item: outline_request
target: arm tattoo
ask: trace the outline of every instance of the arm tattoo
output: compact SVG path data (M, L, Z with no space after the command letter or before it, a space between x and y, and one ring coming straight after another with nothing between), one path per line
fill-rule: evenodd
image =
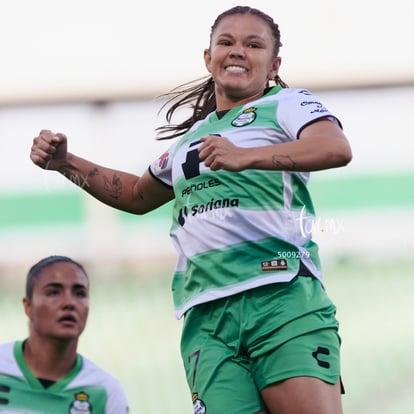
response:
M115 174L114 173L112 180L111 180L106 176L104 176L104 189L109 193L110 197L117 199L121 196L122 184L121 178Z
M88 172L88 177L92 178L98 175L99 175L99 171L98 168L94 167L93 169Z
M272 163L277 167L282 170L295 170L296 166L296 162L288 155L273 155L272 158Z

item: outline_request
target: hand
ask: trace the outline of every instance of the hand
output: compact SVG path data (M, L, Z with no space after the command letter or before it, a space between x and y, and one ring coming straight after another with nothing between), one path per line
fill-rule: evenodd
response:
M201 161L204 161L204 164L212 170L217 170L222 169L235 172L243 170L247 167L247 163L248 149L235 146L230 140L224 137L213 135L201 138L202 145L199 148L199 157Z
M41 130L38 136L33 139L33 144L31 148L30 158L35 165L47 170L57 170L66 163L67 153L67 137L61 133L56 133L56 134L49 130Z

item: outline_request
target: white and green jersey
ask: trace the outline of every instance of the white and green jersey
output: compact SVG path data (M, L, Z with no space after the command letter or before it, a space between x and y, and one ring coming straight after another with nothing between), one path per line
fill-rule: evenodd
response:
M30 371L23 356L23 342L17 341L0 345L0 414L125 414L129 412L127 399L119 382L112 376L87 359L79 355L77 357L76 365L67 376L45 388L39 380Z
M310 174L288 171L248 169L240 172L212 171L199 160L198 153L201 137L209 135L219 135L227 138L239 147L255 147L295 141L303 128L321 118L336 119L310 91L275 86L260 98L247 104L235 107L220 117L214 112L198 122L157 160L150 165L149 170L153 176L174 190L175 200L170 234L179 256L172 286L177 319L192 306L266 284L289 281L296 275L302 262L311 273L322 281L317 245L311 240L311 231L314 220L314 209L306 185Z

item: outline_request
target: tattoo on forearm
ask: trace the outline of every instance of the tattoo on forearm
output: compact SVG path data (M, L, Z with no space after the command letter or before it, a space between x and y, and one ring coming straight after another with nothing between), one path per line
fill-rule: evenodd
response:
M111 181L107 176L104 176L104 189L109 193L110 197L117 199L121 196L122 184L121 178L115 174L114 174Z
M98 175L99 175L99 171L98 168L94 167L93 169L88 172L88 177L92 178Z
M279 155L273 155L272 158L272 163L277 167L281 169L290 170L295 170L296 166L296 162L288 155L281 155L277 154Z
M64 165L59 168L59 172L63 175L69 180L76 185L85 190L89 192L91 186L88 180L100 175L100 171L97 167L93 167L85 176L78 174L72 174L70 165ZM122 184L121 178L114 173L112 180L106 176L103 176L104 182L104 190L109 193L110 197L117 199L121 196Z

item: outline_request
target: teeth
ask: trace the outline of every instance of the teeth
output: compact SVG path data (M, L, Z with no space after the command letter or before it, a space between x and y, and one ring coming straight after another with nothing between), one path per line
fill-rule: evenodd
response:
M245 72L246 70L245 68L238 66L229 66L225 68L227 69L225 70L230 71Z

